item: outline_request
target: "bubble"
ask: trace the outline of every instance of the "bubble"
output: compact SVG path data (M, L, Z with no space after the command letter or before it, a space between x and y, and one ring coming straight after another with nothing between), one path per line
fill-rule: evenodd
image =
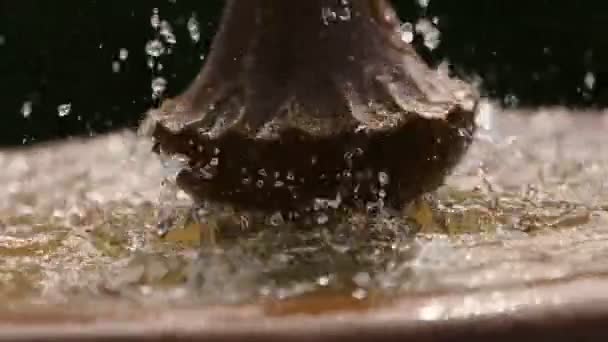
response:
M71 103L65 103L67 104L63 104L59 105L57 110L58 112L59 117L64 117L70 114L71 112L72 107Z
M279 212L277 212L273 214L268 218L268 223L272 226L276 227L284 224L284 220L283 215Z

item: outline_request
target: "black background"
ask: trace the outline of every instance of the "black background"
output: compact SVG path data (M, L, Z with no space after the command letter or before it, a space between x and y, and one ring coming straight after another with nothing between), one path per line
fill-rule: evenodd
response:
M151 95L151 79L162 75L170 83L166 94L170 96L183 90L201 66L201 55L205 55L218 23L223 0L0 0L0 145L12 145L105 131L113 128L137 125L146 109L154 104ZM417 39L420 52L432 63L447 58L461 74L481 76L485 93L497 99L518 99L507 103L528 106L551 105L566 105L574 107L601 107L608 104L608 41L605 25L608 21L608 1L602 0L431 0L427 10L420 9L414 0L395 1L402 19L410 21L423 16L440 19L438 26L442 34L439 48L429 53ZM154 8L158 8L161 19L170 22L178 39L170 55L163 56L158 60L163 66L162 71L152 71L147 64L146 43L159 34L151 27L150 20ZM201 39L197 44L191 40L186 23L194 13L200 23ZM71 102L71 114L58 117L57 106ZM595 74L595 85L591 90L585 87L584 79L587 72ZM20 111L25 102L32 103L32 112L26 119ZM128 50L128 59L119 61L120 49ZM116 61L121 65L117 73L111 65Z

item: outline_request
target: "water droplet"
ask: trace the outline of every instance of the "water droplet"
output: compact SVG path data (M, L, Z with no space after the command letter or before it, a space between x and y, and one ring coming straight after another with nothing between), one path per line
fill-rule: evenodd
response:
M116 73L120 72L121 66L120 62L116 61L113 61L112 64L112 70L115 74Z
M244 230L248 229L250 224L249 219L249 217L244 215L241 215L239 220L241 229Z
M316 220L317 224L321 225L325 225L329 220L329 218L327 214L323 213L319 213L316 218Z
M156 97L160 97L166 90L167 85L167 81L165 78L161 77L156 77L152 82L151 87L153 92L153 96Z
M286 179L290 181L294 181L295 180L295 176L293 172L294 171L288 171L287 174Z
M387 193L386 192L384 189L380 189L378 192L378 197L382 199L386 198Z
M390 182L390 177L386 172L382 172L382 171L378 173L378 179L380 186L385 186L389 184Z
M59 117L64 117L70 114L71 112L72 107L71 103L66 103L68 104L62 104L58 106L58 113Z
M334 9L330 7L323 7L321 10L321 17L324 24L328 25L332 23L343 21L348 21L352 19L352 10L350 4L348 0L341 0L338 8Z
M127 49L125 48L121 48L119 51L119 58L122 62L123 61L127 60L129 53Z
M152 16L150 18L150 22L151 26L155 29L158 29L160 25L160 21L159 12L158 8L155 8L154 7Z
M422 8L427 8L430 2L430 0L417 0L418 5Z
M494 105L488 101L484 100L479 102L477 112L477 114L475 118L475 122L476 126L482 129L487 131L492 129L493 123L493 119L495 115L496 109Z
M209 165L199 169L200 174L204 180L212 180L215 176L217 174L217 170L212 167L210 167Z
M166 181L170 183L174 183L177 176L182 170L188 166L188 162L189 158L187 156L179 154L169 155L165 153L161 153L160 157L161 163L163 167L163 174Z
M365 299L367 296L367 291L364 289L359 288L359 289L354 290L352 294L352 297L356 299L361 300Z
M336 21L337 17L337 15L332 9L328 7L324 7L321 11L321 15L323 22L325 25L329 25L329 23Z
M315 198L313 204L313 209L316 211L329 208L337 209L340 205L342 202L342 197L339 191L336 195L335 199L319 198Z
M329 285L330 278L328 277L330 276L322 276L317 279L317 282L319 285L324 287Z
M374 202L370 202L366 203L366 210L368 214L374 215L378 213L383 209L384 205L383 199L382 201L381 199L379 200Z
M32 112L32 102L30 101L25 101L22 105L21 110L21 114L22 114L24 118L29 118Z
M195 15L193 15L188 21L187 26L191 39L193 42L198 43L200 40L200 35L201 37L200 30L200 26L198 21Z
M416 31L424 37L424 44L428 49L433 50L437 48L441 42L440 37L440 32L433 23L426 19L420 19L416 24Z
M368 287L371 283L372 279L369 273L367 272L359 272L354 276L353 277L353 282L359 287Z
M152 57L160 57L165 51L165 47L163 43L159 40L155 39L150 41L146 44L145 50L147 54L148 55Z
M586 73L584 79L584 83L587 89L591 90L594 88L596 80L595 75L595 74L589 71L589 72Z
M513 94L507 94L504 98L504 104L509 107L517 107L519 104L519 100L517 96Z
M163 20L160 25L160 34L164 39L167 43L172 45L177 43L177 40L175 35L169 22L165 20Z
M405 42L409 44L413 42L414 38L414 28L412 24L408 22L402 24L400 29L401 33L401 39Z

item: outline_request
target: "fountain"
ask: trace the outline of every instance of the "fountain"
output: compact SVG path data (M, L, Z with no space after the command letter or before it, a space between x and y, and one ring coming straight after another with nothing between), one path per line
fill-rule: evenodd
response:
M167 101L158 109L150 112L144 127L155 139L156 151L165 156L179 156L185 164L177 176L176 183L198 202L210 201L230 205L239 209L278 213L287 218L306 216L320 199L340 200L340 207L364 209L379 201L383 207L399 210L418 196L441 185L445 176L458 162L471 142L474 129L474 112L477 98L473 88L464 82L449 77L446 70L433 70L427 66L402 36L399 20L387 1L338 1L317 0L294 3L278 1L227 2L222 23L202 71L183 94Z

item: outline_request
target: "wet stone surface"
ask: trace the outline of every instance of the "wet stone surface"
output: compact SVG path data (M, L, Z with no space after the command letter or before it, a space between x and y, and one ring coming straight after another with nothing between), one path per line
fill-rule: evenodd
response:
M381 307L395 298L437 298L434 304L418 311L418 319L440 318L443 314L464 315L539 302L534 295L515 297L508 295L509 289L583 277L600 277L608 271L608 157L607 116L552 109L528 113L503 112L492 116L492 129L479 131L470 152L449 178L446 185L406 208L407 216L395 217L382 212L374 217L347 214L326 222L322 217L318 225L298 226L270 216L265 222L247 222L227 211L210 216L207 225L217 228L219 250L200 252L199 225L175 223L179 226L162 239L156 233L155 224L158 216L179 209L186 215L190 202L185 194L159 200L160 182L172 169L164 169L147 142L130 133L120 133L88 140L77 140L20 150L0 151L0 185L0 310L25 310L56 307L90 308L94 312L104 307L137 309L141 307L209 309L209 305L260 304L268 315L326 312ZM479 303L451 307L447 299L439 311L437 305L446 295L491 291L491 298Z

